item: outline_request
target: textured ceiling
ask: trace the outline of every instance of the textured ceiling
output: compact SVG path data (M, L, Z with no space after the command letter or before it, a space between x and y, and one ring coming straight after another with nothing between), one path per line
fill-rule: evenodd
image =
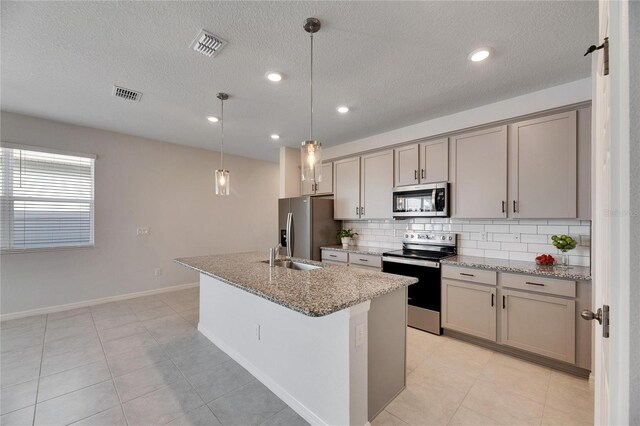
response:
M225 148L234 154L276 161L279 145L295 146L308 137L309 37L301 27L306 17L316 16L323 24L315 39L314 137L329 146L589 76L591 60L582 56L587 46L597 41L597 3L568 1L500 2L166 2L23 2L1 1L1 108L5 110L208 149L219 149L219 127L204 119L209 114L220 115L216 93L223 90L232 96L225 104ZM202 27L230 42L216 58L209 58L189 50L189 44ZM144 93L140 103L126 102L110 96L114 83ZM466 59L469 52L486 44L497 52L487 63L473 64ZM286 77L276 85L263 77L268 70L281 71ZM340 104L351 106L352 112L342 116L334 110ZM270 133L282 134L278 142L270 141Z

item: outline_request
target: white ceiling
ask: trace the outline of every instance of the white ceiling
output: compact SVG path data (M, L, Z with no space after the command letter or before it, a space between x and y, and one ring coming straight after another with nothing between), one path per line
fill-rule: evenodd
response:
M279 145L295 146L308 137L309 36L302 28L305 17L314 16L322 20L322 28L315 38L314 137L329 146L589 76L591 60L582 56L587 46L597 41L597 3L568 1L498 2L141 2L23 2L3 1L1 5L1 108L5 110L197 147L219 150L219 126L206 121L207 114L219 115L219 102L214 95L221 90L231 95L225 106L225 149L238 155L276 161ZM230 42L216 58L208 58L189 49L189 44L202 27ZM125 102L110 95L114 84L143 92L141 103ZM467 53L484 44L492 47L497 54L486 63L469 63ZM286 77L276 85L263 77L269 69L282 72ZM343 116L334 110L338 104L349 105L353 111ZM282 134L278 142L270 141L270 133Z

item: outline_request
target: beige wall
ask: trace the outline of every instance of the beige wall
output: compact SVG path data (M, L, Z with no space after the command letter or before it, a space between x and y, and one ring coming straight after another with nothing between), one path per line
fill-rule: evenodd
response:
M299 149L285 147L281 147L279 154L280 164L279 162L280 178L280 198L286 198L297 197L301 195L301 178L300 161L301 155Z
M0 257L1 311L5 314L194 282L198 280L197 274L175 264L172 260L177 257L256 250L265 250L276 243L273 236L277 226L278 164L225 155L225 167L231 171L231 197L221 197L213 195L213 172L219 164L219 153L36 118L2 112L1 119L1 141L55 148L62 150L97 154L95 173L95 248L62 250L32 253L5 254ZM136 227L150 227L150 236L136 236ZM162 268L162 276L154 276L154 268Z

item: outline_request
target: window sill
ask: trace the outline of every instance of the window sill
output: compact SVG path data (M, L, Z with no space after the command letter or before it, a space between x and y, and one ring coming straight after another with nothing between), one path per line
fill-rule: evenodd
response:
M0 250L0 254L4 255L7 254L33 253L55 251L77 250L80 249L90 249L95 248L95 243L90 245L67 246L53 247L30 248L22 249L4 249Z

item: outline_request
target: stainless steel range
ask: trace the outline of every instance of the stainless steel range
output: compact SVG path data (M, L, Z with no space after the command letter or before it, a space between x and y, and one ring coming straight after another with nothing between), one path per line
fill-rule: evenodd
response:
M440 335L441 331L440 313L441 309L441 279L440 260L456 254L456 233L451 233L420 231L406 231L403 240L403 249L384 253L383 258L383 272L419 278L419 282L408 287L408 325L423 330Z

